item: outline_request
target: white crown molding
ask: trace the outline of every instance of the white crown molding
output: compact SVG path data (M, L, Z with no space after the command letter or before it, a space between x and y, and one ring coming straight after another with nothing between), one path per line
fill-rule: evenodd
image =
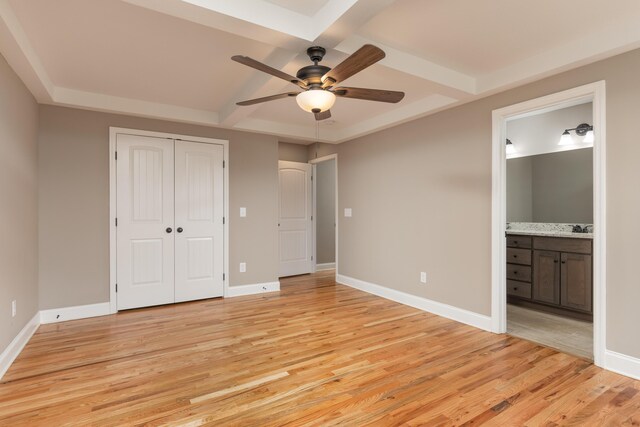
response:
M211 111L194 109L178 106L107 95L60 87L56 87L54 93L52 102L45 103L50 104L74 107L97 111L123 114L197 124L215 126L219 126L218 113Z
M25 346L36 331L40 323L40 315L37 311L36 313L32 318L22 329L0 355L0 381L4 375Z
M635 18L631 16L624 22L616 22L605 29L574 41L544 52L498 70L487 75L478 77L478 93L486 94L501 91L581 66L635 49L640 47L640 26Z
M491 331L491 317L428 299L423 297L417 296L347 276L337 273L335 282L375 295L406 305L462 323L487 331Z
M410 104L406 104L387 112L356 123L338 132L338 135L334 136L331 142L336 143L340 143L410 121L420 117L440 111L453 104L455 104L460 100L438 94L433 94Z

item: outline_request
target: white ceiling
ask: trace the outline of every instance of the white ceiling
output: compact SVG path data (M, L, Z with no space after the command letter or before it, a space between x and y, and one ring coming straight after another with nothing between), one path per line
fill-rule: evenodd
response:
M0 0L0 51L40 102L275 134L291 140L309 141L315 139L315 121L289 98L250 107L236 107L238 101L298 89L292 85L229 60L233 54L246 55L294 75L299 68L310 63L303 51L316 43L328 49L323 65L334 66L365 43L374 43L386 51L386 58L343 83L347 85L405 91L407 97L397 105L339 98L335 104L331 123L322 123L320 140L337 143L434 112L510 87L640 47L640 0L627 0L285 0Z

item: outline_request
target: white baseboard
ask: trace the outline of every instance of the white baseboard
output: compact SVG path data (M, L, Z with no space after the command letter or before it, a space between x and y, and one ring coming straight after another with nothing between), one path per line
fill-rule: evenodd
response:
M280 291L280 284L279 280L274 282L270 282L257 284L244 285L236 286L229 286L227 290L226 297L233 297L249 295L271 292L275 292Z
M335 262L331 263L326 263L316 264L316 271L320 271L327 270L335 269Z
M100 303L87 305L67 307L55 309L43 310L40 311L40 323L45 324L94 317L107 315L111 314L109 301L104 303Z
M33 317L23 328L7 347L0 355L0 379L1 379L35 332L40 324L40 317L38 311Z
M637 358L609 350L605 350L605 359L604 368L606 369L635 379L640 380L640 358Z
M447 318L491 332L491 317L483 315L449 305L399 291L343 275L336 274L336 282L412 307Z

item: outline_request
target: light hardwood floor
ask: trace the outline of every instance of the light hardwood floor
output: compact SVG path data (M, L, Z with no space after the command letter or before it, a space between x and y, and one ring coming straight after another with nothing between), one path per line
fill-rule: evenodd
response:
M567 353L588 359L593 361L593 323L585 321L577 320L509 304L507 308L507 332L512 335L551 347Z
M282 280L282 292L221 300L212 300L124 312L117 315L42 326L0 383L0 426L124 425L247 426L317 425L493 425L497 426L582 425L640 425L640 382L600 369L584 360L510 336L492 334L334 283L331 272Z

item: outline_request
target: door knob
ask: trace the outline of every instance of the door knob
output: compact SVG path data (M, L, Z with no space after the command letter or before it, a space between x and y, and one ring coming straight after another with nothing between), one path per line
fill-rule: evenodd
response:
M166 229L166 233L171 233L173 231L171 227L167 227Z
M183 232L183 228L182 227L178 227L176 231L179 233L182 233Z

